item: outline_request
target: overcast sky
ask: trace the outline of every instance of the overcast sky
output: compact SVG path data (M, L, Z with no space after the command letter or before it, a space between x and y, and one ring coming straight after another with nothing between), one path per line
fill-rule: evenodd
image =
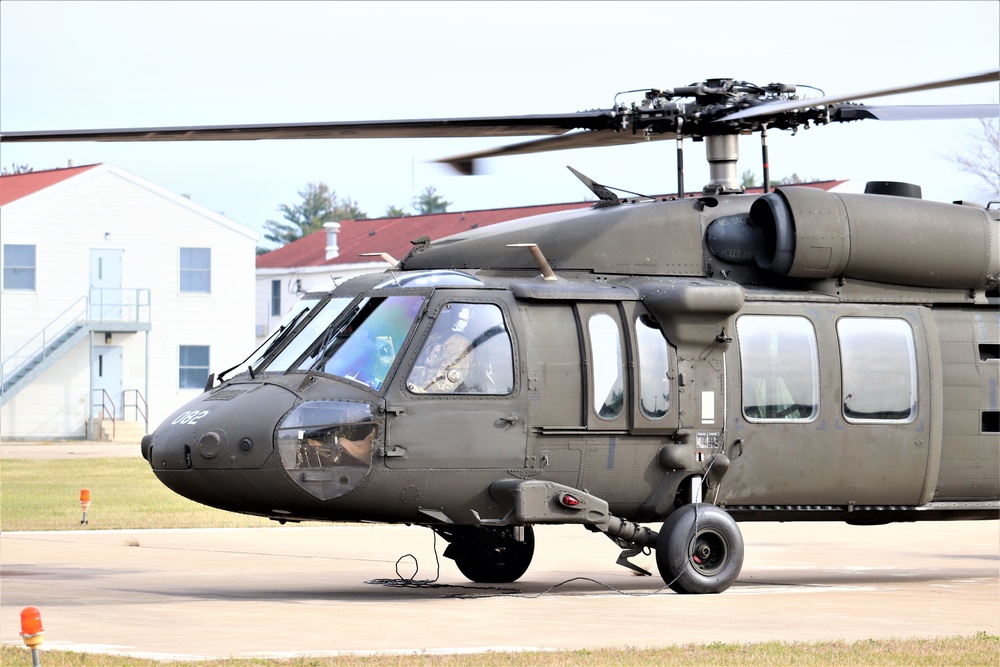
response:
M406 2L325 3L317 2L0 2L0 131L481 116L569 112L611 106L617 91L680 86L719 76L757 83L779 82L819 87L828 94L851 93L981 72L1000 67L1000 4L994 0L966 2ZM36 169L109 162L259 231L267 219L280 219L279 204L296 204L306 183L323 182L376 218L390 206L408 207L423 188L433 185L455 211L582 200L591 194L564 167L570 165L602 183L644 193L670 193L676 188L674 142L490 160L487 176L457 177L432 160L506 143L503 139L383 140L0 145L2 166L26 164ZM926 199L982 198L974 179L959 172L947 158L961 149L977 122L864 122L769 134L772 178L796 174L807 179L896 180L921 184ZM983 103L1000 99L998 84L982 85L879 99L884 104ZM687 143L686 187L697 190L709 180L702 144ZM761 172L757 138L742 138L739 171Z

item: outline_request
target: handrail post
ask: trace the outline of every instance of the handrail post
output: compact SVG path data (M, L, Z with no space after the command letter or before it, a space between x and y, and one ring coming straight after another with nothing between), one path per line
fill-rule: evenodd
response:
M112 398L105 389L93 389L92 391L101 391L100 414L100 419L103 420L105 416L109 417L112 423L112 440L116 439L116 434L117 408ZM93 421L93 412L92 408L96 405L92 401L91 408L91 415L90 420ZM111 404L111 411L108 410L108 404Z

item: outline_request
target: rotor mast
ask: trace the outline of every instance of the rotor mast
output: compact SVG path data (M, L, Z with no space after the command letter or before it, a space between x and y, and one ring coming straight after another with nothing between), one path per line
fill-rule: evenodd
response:
M737 163L739 155L738 140L738 135L717 135L706 137L706 154L710 172L710 180L703 190L704 194L731 194L743 192L743 188L740 180L737 175Z

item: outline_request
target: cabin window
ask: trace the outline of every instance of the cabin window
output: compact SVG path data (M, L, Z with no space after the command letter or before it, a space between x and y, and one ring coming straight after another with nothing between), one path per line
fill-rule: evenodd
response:
M280 317L281 313L281 280L271 280L271 317Z
M34 291L36 287L36 245L4 244L3 249L3 290L15 290Z
M210 361L210 347L203 345L180 345L179 350L179 389L202 389L206 386L209 373Z
M670 372L667 342L656 323L647 314L636 319L636 335L638 351L640 390L640 410L647 419L659 419L666 415L670 408Z
M624 398L622 348L619 329L615 320L607 314L598 313L591 316L588 322L588 327L590 338L594 393L594 409L598 416L604 419L614 419L620 415L623 408Z
M807 318L795 316L761 316L751 315L738 318L737 325L742 371L743 414L750 421L809 421L817 416L819 409L819 369L815 328Z
M917 400L917 379L914 337L911 326L905 320L885 318L842 318L837 323L842 367L843 415L848 422L869 422L873 421L902 422L910 421L915 417Z
M441 310L407 380L407 388L414 393L478 394L495 395L509 394L514 389L513 358L512 342L499 307L491 304L450 303Z
M180 248L180 272L179 276L180 292L185 293L211 293L211 248Z

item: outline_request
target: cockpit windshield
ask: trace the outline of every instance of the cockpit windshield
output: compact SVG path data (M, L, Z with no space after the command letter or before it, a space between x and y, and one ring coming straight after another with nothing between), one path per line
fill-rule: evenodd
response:
M313 316L292 340L287 343L285 347L263 370L270 372L286 372L299 359L306 350L319 336L327 331L338 317L347 307L353 301L353 297L331 298L321 306L321 310Z
M313 370L349 379L376 390L380 389L391 366L402 347L425 300L425 296L391 296L375 298L342 297L329 299L320 309L267 365L264 370L269 372L306 371Z
M264 343L252 357L251 367L256 371L261 369L259 367L271 352L279 346L300 321L304 317L316 306L318 299L312 298L303 298L295 304L284 317L279 325Z
M315 370L353 380L377 390L381 387L390 368L402 346L425 300L424 296L393 296L363 300L355 308L356 313L342 324L338 331L331 336L325 336L304 360L298 365L299 370Z

